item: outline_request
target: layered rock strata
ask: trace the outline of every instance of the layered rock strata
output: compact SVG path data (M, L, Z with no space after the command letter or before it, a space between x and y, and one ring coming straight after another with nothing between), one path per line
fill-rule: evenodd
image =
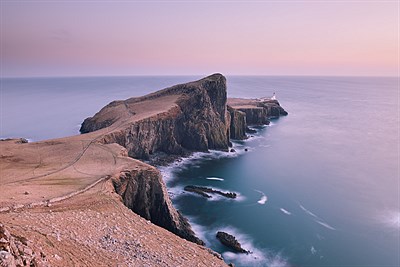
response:
M124 101L115 101L106 106L92 117L85 119L80 130L82 134L102 129L109 129L100 141L104 143L117 143L127 148L129 156L142 159L148 159L151 154L158 152L181 155L189 151L208 151L208 149L227 150L229 143L229 128L230 120L229 115L226 111L226 78L220 74L214 74L199 81L178 85L141 97L128 99ZM148 109L148 105L156 105L164 101L174 102L169 110L148 116L140 116Z
M129 208L136 213L158 225L176 234L181 237L198 244L204 245L203 241L196 237L188 222L173 206L169 198L166 188L163 183L162 178L158 170L148 165L142 168L121 172L118 176L113 179L113 184L116 191L122 198L124 204Z
M235 139L241 140L247 138L246 132L249 125L267 125L270 123L269 119L272 118L279 118L277 117L288 115L288 113L282 108L277 100L261 99L229 98L227 104L228 104L227 109L229 112L231 117L230 132L230 138Z
M138 265L155 266L159 264L166 266L182 265L224 266L218 255L204 251L194 244L186 244L182 251L194 251L194 255L203 255L198 259L178 255L177 250L183 240L159 230L152 222L192 242L203 244L194 234L185 218L172 205L160 173L155 168L132 158L146 159L155 153L182 155L192 151L205 151L209 149L228 150L230 136L241 139L249 122L242 109L233 103L227 111L226 82L222 75L214 74L199 81L178 85L141 97L112 102L82 124L81 135L30 143L15 139L0 141L0 167L2 171L2 185L0 197L0 221L7 223L15 236L27 236L38 241L50 263L55 266L76 265L99 266L116 265L127 262ZM268 103L263 106L254 106L264 110L268 114L284 114L275 103ZM174 245L174 250L165 254L162 245L166 242ZM158 237L149 236L143 249L137 242L156 232ZM126 239L128 231L132 231L137 234ZM76 242L89 249L75 248ZM1 254L5 259L9 259L8 251ZM82 239L79 234L91 233ZM143 217L144 219L129 211L126 207ZM110 224L118 227L112 230ZM116 259L110 255L119 255ZM18 255L13 255L15 261Z

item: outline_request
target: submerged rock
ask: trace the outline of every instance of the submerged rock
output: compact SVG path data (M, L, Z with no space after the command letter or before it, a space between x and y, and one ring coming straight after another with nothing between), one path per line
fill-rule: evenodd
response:
M226 232L218 231L216 235L217 239L224 245L232 249L237 252L242 253L246 253L246 254L250 253L250 252L242 248L240 243L238 242L234 236L227 233Z
M189 192L193 192L198 194L207 198L211 198L212 196L206 193L213 193L221 195L227 198L231 198L233 199L237 197L237 194L233 192L223 192L219 190L212 189L212 188L197 186L191 185L189 185L184 187L184 190Z
M252 134L257 133L257 130L249 128L250 127L246 127L246 132Z

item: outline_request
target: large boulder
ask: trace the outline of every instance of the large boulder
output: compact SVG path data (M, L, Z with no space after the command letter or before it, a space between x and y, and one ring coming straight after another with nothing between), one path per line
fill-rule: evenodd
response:
M216 236L222 244L230 248L235 251L240 253L244 253L248 254L249 252L241 247L241 245L236 239L234 236L229 234L225 232L220 231L218 232L217 232Z

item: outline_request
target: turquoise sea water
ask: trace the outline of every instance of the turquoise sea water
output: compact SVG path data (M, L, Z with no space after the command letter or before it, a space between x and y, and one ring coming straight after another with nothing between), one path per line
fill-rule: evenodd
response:
M206 241L207 245L219 252L230 262L234 262L238 266L399 266L400 223L399 162L399 86L398 78L316 77L286 77L234 76L228 77L228 95L236 97L258 97L271 95L273 91L290 115L273 121L271 126L257 127L258 132L249 140L233 142L237 153L212 152L208 154L197 153L191 158L162 169L174 203L179 210L190 219L197 234ZM159 77L47 78L23 79L3 79L1 90L1 119L0 138L16 136L38 140L75 134L84 118L92 115L109 102L151 92L178 83L190 81L201 77ZM183 191L183 187L190 184L201 185L239 193L238 199L230 200L219 197L207 199ZM245 248L254 252L248 255L239 255L231 252L220 244L215 235L218 230L224 230L235 235Z

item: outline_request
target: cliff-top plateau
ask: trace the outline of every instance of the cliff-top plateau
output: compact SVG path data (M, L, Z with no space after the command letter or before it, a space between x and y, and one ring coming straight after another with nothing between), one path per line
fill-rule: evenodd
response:
M110 103L92 117L83 121L80 135L29 143L22 139L9 139L0 141L1 194L0 199L0 266L227 266L220 255L204 247L204 243L196 237L187 220L173 207L160 172L154 167L142 161L150 159L156 155L168 155L183 156L195 151L206 151L213 149L229 151L230 139L246 139L247 124L268 124L268 118L287 114L276 100L227 99L226 80L221 74L214 74L198 81L173 86L145 96Z

